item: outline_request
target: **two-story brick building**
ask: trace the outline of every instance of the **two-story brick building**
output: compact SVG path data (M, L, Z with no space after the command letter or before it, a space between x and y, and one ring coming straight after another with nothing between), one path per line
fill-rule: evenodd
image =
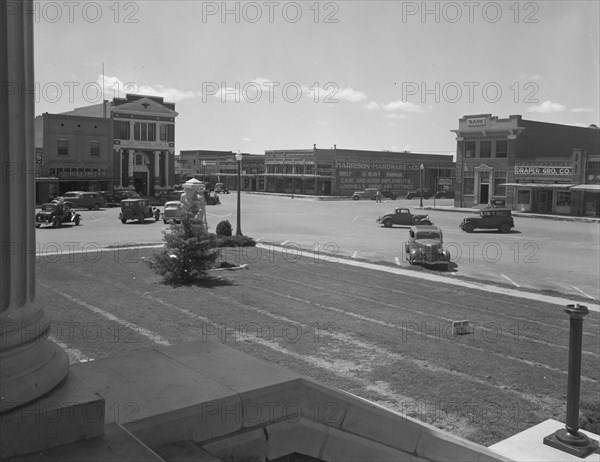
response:
M596 126L584 127L572 126L526 120L519 115L512 115L503 120L490 114L477 114L463 116L459 121L459 128L451 131L457 134L457 192L455 199L455 206L485 206L495 200L500 200L513 209L538 213L576 215L595 214L592 210L598 207L592 203L597 199L597 186L586 185L586 169L595 171L593 162L600 154L600 131Z

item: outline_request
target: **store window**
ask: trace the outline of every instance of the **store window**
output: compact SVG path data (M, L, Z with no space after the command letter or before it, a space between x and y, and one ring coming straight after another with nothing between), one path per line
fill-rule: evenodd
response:
M497 140L496 143L496 150L495 157L500 158L506 158L508 153L508 141L506 140Z
M476 151L476 142L474 141L466 141L464 145L464 153L465 157L472 158L470 157L475 157Z
M500 185L506 183L506 175L504 174L496 174L494 178L494 196L500 196L505 197L506 195L506 187Z
M491 157L492 147L492 142L490 141L481 141L480 144L480 157L483 158L489 158Z
M163 124L159 126L160 134L159 132L160 140L160 141L164 141L173 142L174 140L174 125L170 124Z
M121 121L117 120L114 122L115 134L115 138L117 139L126 140L130 139L130 123L127 121Z
M64 139L58 139L57 142L57 154L60 155L68 155L68 140Z
M134 122L134 139L140 141L155 141L155 123L150 123Z
M530 204L531 198L531 194L530 190L518 190L517 195L517 203L522 204Z
M569 191L557 191L556 194L556 206L566 207L570 206L571 200L571 192Z
M91 141L90 142L90 155L93 156L100 156L100 141L98 140L93 140Z
M464 196L465 195L473 195L474 193L474 172L472 171L467 171L469 172L464 172L463 185Z

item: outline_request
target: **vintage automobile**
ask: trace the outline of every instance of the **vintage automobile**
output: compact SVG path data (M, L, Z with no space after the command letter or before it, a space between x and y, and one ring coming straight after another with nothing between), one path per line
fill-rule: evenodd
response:
M454 198L455 196L455 190L453 189L441 189L436 192L435 197L439 199L442 198Z
M409 233L409 241L404 244L404 249L408 260L411 265L419 263L424 265L433 266L440 266L447 270L450 263L450 254L448 250L444 250L443 245L443 237L441 228L430 225L417 225L410 228Z
M70 202L73 208L85 208L91 210L98 210L103 207L107 206L106 200L97 192L73 191L69 191L53 200L58 201Z
M221 203L219 198L217 194L213 191L204 190L204 197L207 205L216 205Z
M76 213L71 203L62 201L56 201L58 202L46 203L41 206L41 210L37 213L35 219L37 229L43 225L51 226L54 228L58 228L65 224L71 224L78 226L81 221L81 214Z
M487 208L480 211L479 217L467 217L463 219L459 226L464 231L470 233L477 229L496 229L504 233L509 233L513 227L514 229L514 221L511 213L511 209L505 208Z
M221 193L230 194L230 192L224 183L216 183L214 190L217 193Z
M181 201L169 201L164 204L164 210L162 214L162 218L164 225L172 221L176 223L180 222L179 214L181 207Z
M406 196L406 199L411 199L414 197L423 197L424 199L428 199L432 197L432 195L431 190L430 190L426 188L420 188L415 190L409 191L408 192Z
M134 190L124 189L117 190L113 191L110 202L109 201L109 206L120 206L121 201L124 199L134 199L141 198L140 194Z
M367 199L376 200L377 191L381 191L381 199L389 199L393 200L397 198L397 194L391 191L385 191L378 188L368 188L362 191L357 191L353 192L352 199L354 200Z
M121 202L121 213L119 214L119 218L124 225L129 220L137 220L143 224L146 218L154 218L157 222L160 218L160 209L151 207L147 199L139 198L134 198L132 199L123 199Z
M414 214L407 208L396 208L394 212L386 214L378 218L375 222L379 223L388 228L394 225L409 226L413 226L418 224L427 225L432 225L431 221L428 217L428 215Z

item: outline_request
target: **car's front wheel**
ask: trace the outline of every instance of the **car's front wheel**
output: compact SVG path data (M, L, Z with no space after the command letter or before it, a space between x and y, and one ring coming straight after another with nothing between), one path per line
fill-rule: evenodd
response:
M354 200L359 200L360 198L360 197L356 195L351 198Z
M408 195L407 194L406 199L411 199L414 197L412 195Z
M77 226L80 224L80 216L76 216L74 219L74 223L76 227Z
M52 221L52 227L55 228L59 228L61 226L61 222L59 218L57 217L55 217Z
M468 233L472 233L474 231L475 227L473 223L466 223L464 226L464 230Z
M96 203L95 205L94 203L93 209L95 210L99 210L100 208L100 203Z
M126 224L127 220L124 218L121 219L122 224Z
M391 228L393 225L393 220L389 218L388 218L383 221L383 225L388 228Z

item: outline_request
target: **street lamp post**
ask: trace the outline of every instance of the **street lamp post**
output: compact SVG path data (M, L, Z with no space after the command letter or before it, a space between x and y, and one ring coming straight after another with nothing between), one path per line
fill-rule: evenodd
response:
M236 236L242 236L241 225L241 171L242 155L239 151L235 156L238 165L237 166L237 223Z
M423 208L423 194L422 185L423 177L422 179L424 168L424 164L421 164L420 167L419 183L420 203L420 208Z

